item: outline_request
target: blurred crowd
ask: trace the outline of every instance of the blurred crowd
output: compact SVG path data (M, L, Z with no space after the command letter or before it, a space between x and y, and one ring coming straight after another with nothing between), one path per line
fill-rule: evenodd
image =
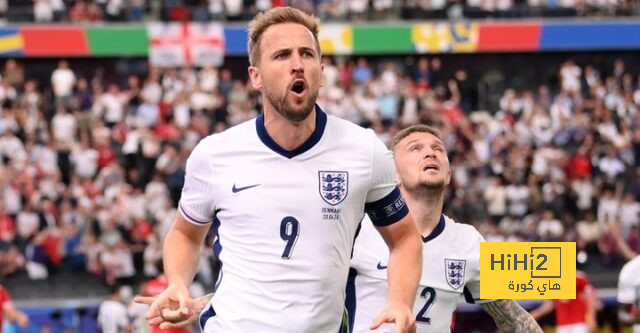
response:
M627 0L405 0L401 1L383 0L181 0L129 0L35 0L31 1L11 0L0 0L0 16L11 22L99 22L103 21L120 22L153 20L176 21L247 21L257 13L276 6L291 5L317 15L324 20L354 20L359 21L376 20L470 18L558 17L585 16L634 16L640 14L640 7L637 1Z
M477 110L476 86L464 69L455 69L447 76L442 69L442 60L422 58L411 68L399 68L392 64L381 65L379 71L373 70L364 58L359 58L353 67L340 64L333 66L326 58L325 71L325 86L319 101L329 112L375 130L387 144L398 129L417 123L431 124L441 129L453 169L453 178L445 207L447 214L457 220L475 224L488 241L576 241L578 246L578 262L584 264L593 256L604 265L614 265L624 261L616 242L617 238L623 238L634 252L640 252L640 120L638 114L640 103L640 72L627 68L623 60L618 59L608 68L597 68L589 63L579 65L569 58L557 68L557 88L544 85L518 90L506 88L496 110Z
M183 182L186 157L201 138L257 116L261 109L261 96L228 68L166 69L150 68L144 77L134 75L108 81L101 70L93 70L91 76L81 76L72 64L62 59L45 83L25 75L24 64L11 59L4 63L0 84L0 276L26 271L31 279L44 279L62 269L83 272L101 277L107 285L132 284L160 274L161 242L174 217ZM476 225L488 241L577 241L581 261L597 260L606 265L620 262L615 237L622 236L633 250L640 252L640 116L640 74L620 59L603 68L567 60L557 69L559 86L539 86L518 90L505 88L496 110L477 110L476 84L465 69L447 67L439 57L419 58L408 66L400 62L373 61L363 58L324 58L324 83L318 102L326 112L373 129L387 144L398 129L420 122L441 128L454 173L446 201L446 212L456 220ZM214 284L212 248L203 250L198 278L205 286ZM617 226L613 235L609 226Z
M488 241L576 241L579 250L578 263L585 263L591 254L597 254L604 265L620 263L621 255L616 244L617 237L622 237L637 254L640 249L640 121L638 114L640 103L640 76L636 69L630 69L618 58L610 68L596 68L589 64L578 65L572 60L565 61L558 70L559 87L557 91L543 85L536 89L517 91L507 88L500 100L498 112L475 112L463 117L464 110L430 112L428 117L444 125L451 154L455 185L448 208L452 215L477 224Z

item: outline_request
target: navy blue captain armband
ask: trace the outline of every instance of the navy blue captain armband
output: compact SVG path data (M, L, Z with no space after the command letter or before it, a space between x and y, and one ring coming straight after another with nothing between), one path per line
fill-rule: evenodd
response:
M375 226L388 226L404 218L409 212L407 205L398 187L396 186L393 191L386 196L379 200L374 202L365 204L365 211L369 216Z

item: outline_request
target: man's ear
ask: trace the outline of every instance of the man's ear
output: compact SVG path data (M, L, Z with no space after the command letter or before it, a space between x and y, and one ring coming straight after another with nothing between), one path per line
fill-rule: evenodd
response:
M323 87L325 83L324 81L324 79L325 81L323 72L324 70L324 63L321 62L321 74L322 74L320 79L320 83L319 86L322 87Z
M249 78L251 82L252 87L255 89L260 91L262 88L262 84L261 80L260 71L258 67L254 66L249 66L248 69Z

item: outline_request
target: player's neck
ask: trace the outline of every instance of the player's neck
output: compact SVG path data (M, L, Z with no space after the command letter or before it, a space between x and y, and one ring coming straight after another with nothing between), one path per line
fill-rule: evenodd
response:
M438 191L438 193L433 193L418 195L406 195L404 200L406 200L413 219L421 235L425 237L429 235L438 224L442 211L444 199L443 191Z
M284 118L281 114L265 105L264 112L264 125L267 132L271 139L281 147L286 150L291 151L301 146L311 135L314 131L316 126L316 112L315 107L305 120L298 122L294 122Z

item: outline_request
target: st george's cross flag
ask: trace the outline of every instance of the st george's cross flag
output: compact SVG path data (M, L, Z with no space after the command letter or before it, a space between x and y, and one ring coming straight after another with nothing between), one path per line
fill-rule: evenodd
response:
M224 53L224 32L221 24L213 23L153 23L148 26L149 38L149 60L152 65L160 67L185 67L210 65L219 66L223 63Z

